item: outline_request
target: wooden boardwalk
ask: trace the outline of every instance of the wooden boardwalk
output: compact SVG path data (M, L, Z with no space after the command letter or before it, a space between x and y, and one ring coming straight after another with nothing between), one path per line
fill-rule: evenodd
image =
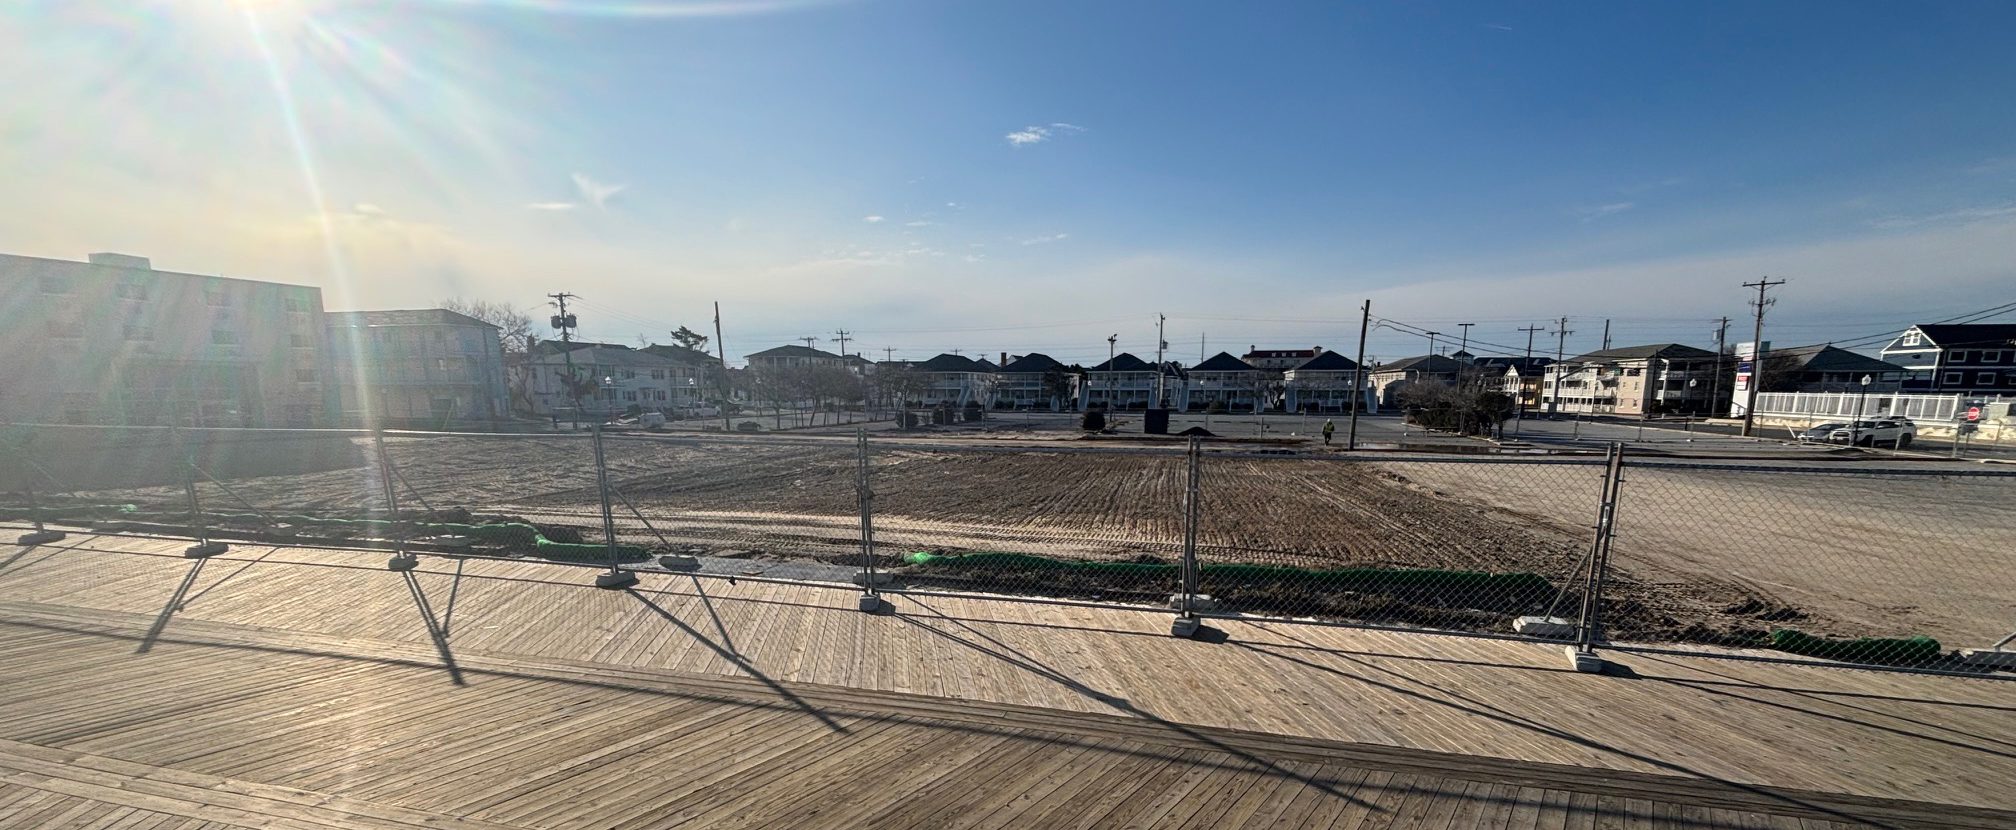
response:
M431 559L412 579L380 569L377 555L247 547L200 566L171 554L186 542L76 537L59 547L0 550L0 827L1354 827L1649 827L2016 826L2016 713L2016 683L1622 655L1634 677L1591 677L1562 670L1559 652L1518 643L1298 626L1227 624L1223 643L1169 640L1164 615L975 600L899 599L895 616L859 615L848 591L648 575L637 591L596 591L581 570L530 563L469 562L456 586L453 563Z

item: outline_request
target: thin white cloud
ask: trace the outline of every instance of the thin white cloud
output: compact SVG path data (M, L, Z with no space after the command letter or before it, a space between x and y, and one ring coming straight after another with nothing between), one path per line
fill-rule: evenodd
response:
M905 226L915 228L933 226L937 224L936 222L927 220L914 220L904 223Z
M956 202L946 202L945 205L947 208L958 209L960 206L960 204Z
M1504 31L1514 31L1513 27L1509 25L1498 23L1484 23L1483 26L1487 28Z
M963 260L968 263L977 263L982 261L986 258L984 254L967 254L963 256Z
M576 209L580 206L573 202L536 202L526 204L525 208L529 210L557 212L571 211Z
M1030 246L1049 243L1069 239L1070 233L1056 233L1058 234L1044 235L1019 240L1019 244L1026 246Z
M572 179L584 202L598 209L606 209L608 201L617 194L627 189L628 184L610 184L597 181L585 174L579 172L572 174Z
M1623 201L1582 209L1578 211L1581 221L1587 223L1630 210L1635 207L1635 202Z
M2012 217L2016 217L2016 203L1993 206L1978 206L1915 216L1894 215L1868 222L1871 227L1884 230L1894 230L1936 225L1964 225Z
M1004 137L1013 147L1044 142L1060 135L1087 131L1083 127L1063 122L1053 122L1047 125L1032 125L1008 134Z
M885 222L885 217L878 215L869 215L863 217L863 221L871 224Z

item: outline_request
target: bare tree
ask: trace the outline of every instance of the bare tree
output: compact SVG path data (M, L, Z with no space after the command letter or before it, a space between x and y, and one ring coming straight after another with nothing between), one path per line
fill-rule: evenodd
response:
M538 342L533 330L533 321L528 313L505 304L486 300L469 300L461 298L451 298L440 301L440 308L458 313L498 326L502 350L508 354L525 354Z

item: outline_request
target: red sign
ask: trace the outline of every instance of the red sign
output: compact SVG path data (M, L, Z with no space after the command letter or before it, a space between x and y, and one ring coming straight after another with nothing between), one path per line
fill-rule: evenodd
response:
M1967 421L1978 421L1981 416L1981 409L1977 406L1970 406L1966 411L1965 416Z

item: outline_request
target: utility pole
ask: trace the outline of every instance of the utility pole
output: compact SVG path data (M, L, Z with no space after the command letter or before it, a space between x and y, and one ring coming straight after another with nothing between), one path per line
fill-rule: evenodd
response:
M805 336L805 337L796 338L805 341L807 349L813 348L813 344L817 342L819 338L812 336Z
M1207 334L1200 332L1200 350L1198 359L1201 364L1207 357Z
M1425 332L1429 339L1429 347L1428 354L1431 359L1427 365L1432 370L1432 358L1436 353L1436 337L1442 333L1434 331Z
M1555 364L1551 367L1554 377L1552 388L1552 394L1548 409L1550 417L1558 412L1560 393L1560 386L1563 369L1562 363L1565 358L1565 337L1574 332L1565 328L1568 321L1567 316L1559 318L1555 332L1557 336L1557 356Z
M1370 303L1369 299L1364 302L1361 319L1361 329L1357 354L1357 364L1353 374L1353 391L1351 397L1350 421L1347 436L1347 450L1355 450L1355 438L1363 386L1365 347L1369 327Z
M1729 318L1725 316L1720 319L1715 338L1716 346L1716 358L1714 364L1714 373L1711 379L1711 395L1708 404L1708 412L1713 416L1716 402L1719 398L1719 383L1723 366L1723 353Z
M1156 366L1156 408L1166 408L1163 365L1164 357L1164 351L1168 346L1165 335L1166 315L1158 313L1158 342Z
M1115 352L1117 345L1117 333L1108 337L1109 347L1109 361L1107 362L1108 394L1105 404L1106 411L1110 414L1114 410L1113 403L1115 376L1114 368Z
M884 347L885 355L885 362L889 362L893 361L893 355L894 347Z
M1611 320L1606 318L1604 322L1601 349L1608 351L1611 347L1611 336L1610 332L1611 326Z
M1748 438L1752 433L1756 398L1762 375L1765 351L1761 337L1763 320L1767 309L1776 302L1772 299L1767 299L1766 292L1772 287L1785 284L1786 280L1771 280L1766 276L1755 283L1743 283L1744 287L1755 287L1758 292L1757 299L1751 303L1754 309L1754 323L1751 356L1751 370L1746 388L1746 402L1741 435Z
M850 333L843 328L836 331L836 339L839 344L840 352L841 356L846 356L846 344L850 338Z
M565 291L547 295L557 303L559 313L551 319L552 327L560 330L563 344L571 343L571 333L578 321L567 312L567 300L579 297ZM563 357L566 367L566 381L569 397L573 404L570 420L572 427L578 430L580 403L578 385L572 360L572 349L563 346Z
M722 337L722 327L718 301L714 301L714 323L716 332L717 355L720 361L721 377L721 390L723 397L717 404L722 416L724 434L730 430L730 417L728 411L728 398L732 396L731 379L725 357L725 342Z
M1544 330L1544 327L1532 326L1519 328L1518 330L1528 335L1524 362L1519 371L1519 388L1515 391L1519 405L1515 422L1515 435L1519 435L1523 427L1523 416L1526 406L1524 399L1524 384L1523 380L1524 372L1532 370L1532 350L1535 333Z
M1461 336L1461 345L1458 352L1467 352L1467 336L1469 328L1476 324L1466 322L1457 324L1462 329Z

